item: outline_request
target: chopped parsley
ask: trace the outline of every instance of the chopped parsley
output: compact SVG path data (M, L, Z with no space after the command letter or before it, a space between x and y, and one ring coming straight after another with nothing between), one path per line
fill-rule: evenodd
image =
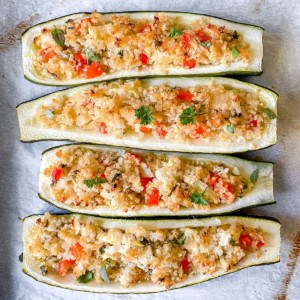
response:
M92 62L99 62L100 60L100 54L98 53L93 52L90 48L86 48L85 54L86 54L87 65L88 64L90 64Z
M232 49L232 56L234 59L238 57L240 52L239 51L237 47L235 45Z
M250 180L252 184L255 184L257 181L259 173L259 169L256 169L250 176Z
M45 266L42 266L40 267L41 273L43 276L46 276L48 272Z
M180 36L182 35L182 31L175 29L177 28L172 27L170 31L169 37L173 37Z
M176 241L178 243L176 244L183 245L184 243L186 238L183 232L182 235L178 237Z
M100 268L99 273L99 274L102 280L106 283L110 283L110 279L109 279L106 268L106 265L104 265Z
M208 205L208 203L204 198L203 196L206 190L201 194L197 192L195 192L190 195L190 200L191 198L192 203L206 205L204 206Z
M140 118L140 123L143 125L148 125L152 122L153 118L151 109L150 108L143 105L139 108L135 110L135 115L139 120Z
M50 119L54 117L55 116L55 112L53 110L49 109L45 111L45 117L49 118Z
M211 42L209 41L204 41L199 43L206 48L209 48L211 46Z
M94 279L94 275L92 271L87 271L86 273L82 275L77 278L77 281L81 283L87 283L93 280Z
M229 241L229 244L233 246L237 243L236 242L232 237Z
M51 31L51 34L53 38L58 45L62 47L65 47L65 40L64 31L62 29L58 29L56 28Z
M180 120L183 125L186 125L191 123L194 124L196 123L195 116L195 112L193 108L194 107L189 107L185 109L184 109L181 115L180 116Z
M234 133L234 125L232 124L230 124L226 126L227 133L228 132L232 134Z
M272 120L276 118L278 116L269 108L264 108L264 109L263 111L270 121L271 120Z
M92 188L94 185L98 185L106 182L106 180L102 178L96 177L92 179L88 179L84 180L84 182L88 188Z

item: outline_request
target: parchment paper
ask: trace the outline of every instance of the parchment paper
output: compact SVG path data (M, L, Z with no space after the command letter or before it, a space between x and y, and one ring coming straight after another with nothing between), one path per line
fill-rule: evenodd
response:
M55 0L50 1L36 0L9 1L1 0L0 65L1 107L0 111L1 137L1 170L0 174L1 186L0 229L0 299L100 299L216 299L300 299L300 266L299 259L300 211L299 205L300 195L300 120L300 74L299 70L300 38L300 1L229 0L177 1L172 0L158 1L123 1L107 0L103 1ZM18 103L52 92L56 89L32 84L24 79L21 61L21 52L20 33L30 25L53 18L80 11L91 11L95 9L101 11L158 10L186 11L210 14L238 21L260 25L265 28L264 39L264 74L260 77L244 77L243 79L272 88L279 92L278 144L270 148L243 155L247 157L275 162L275 188L276 204L262 208L249 210L249 212L278 218L282 223L282 239L281 262L275 265L254 267L208 282L182 289L163 293L148 295L98 295L66 290L41 284L22 273L18 257L22 250L22 241L21 236L22 222L18 219L34 213L41 213L48 210L52 212L57 210L37 198L38 175L41 151L60 143L54 142L45 142L26 144L19 143L19 132L15 108ZM293 241L298 232L298 242Z

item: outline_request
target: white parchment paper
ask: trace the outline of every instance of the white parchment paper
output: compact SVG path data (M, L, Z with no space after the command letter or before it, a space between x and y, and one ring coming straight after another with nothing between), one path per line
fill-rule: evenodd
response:
M177 1L173 0L155 1L151 0L135 1L100 0L96 1L62 0L45 1L41 0L30 0L14 1L0 0L1 7L0 16L1 31L0 36L0 96L1 100L0 119L0 163L1 167L0 178L1 185L0 228L0 299L107 299L141 299L145 300L168 299L300 299L300 279L299 244L293 247L293 241L300 228L300 81L299 63L300 45L300 1L296 0L286 1L272 0L227 0ZM281 262L274 265L250 268L209 282L178 290L149 295L100 295L71 291L44 285L23 274L18 257L22 250L22 222L17 219L35 213L41 213L48 210L52 212L59 211L38 199L37 190L39 165L42 151L60 143L54 142L44 142L29 144L19 143L19 132L15 108L18 103L52 92L56 89L32 84L24 79L21 62L21 44L19 38L22 31L32 24L75 12L96 10L101 11L160 10L189 11L214 15L238 21L260 25L265 28L264 39L264 74L259 77L244 77L243 79L272 88L279 93L278 144L270 148L242 155L247 157L275 162L275 196L277 201L275 205L250 210L247 212L279 218L282 223L282 239Z

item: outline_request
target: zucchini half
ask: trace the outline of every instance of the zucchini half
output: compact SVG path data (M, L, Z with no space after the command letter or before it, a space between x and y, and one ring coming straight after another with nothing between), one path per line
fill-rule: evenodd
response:
M226 66L222 65L210 65L198 67L191 69L172 67L165 69L150 68L142 70L123 70L110 74L99 77L99 79L71 79L62 81L54 78L44 78L35 71L32 62L32 58L34 54L33 50L33 43L34 37L40 33L41 28L55 26L63 24L70 19L84 18L88 17L91 13L78 13L47 21L31 27L24 32L22 38L22 45L23 67L25 78L32 82L45 85L64 86L78 85L90 82L110 80L117 78L127 78L140 77L168 75L185 76L198 75L202 76L207 75L224 75L233 74L256 75L260 75L262 71L263 46L262 41L263 28L252 25L239 23L211 16L192 13L168 12L122 12L120 13L103 13L101 17L105 20L109 20L112 15L119 15L129 17L135 20L142 19L153 19L155 13L160 13L172 17L177 17L183 25L188 25L199 19L204 19L211 23L220 27L225 26L230 30L235 30L243 34L244 41L250 45L252 57L249 63L238 61Z
M104 135L100 135L94 132L89 132L77 129L78 128L64 130L57 128L44 128L35 122L34 117L36 111L39 106L49 103L55 97L62 95L67 96L92 87L94 85L90 84L56 92L21 104L17 106L17 110L21 135L21 141L28 142L46 140L59 140L74 141L128 147L155 150L185 152L220 153L233 153L264 148L276 143L276 118L269 122L262 137L250 141L246 141L241 137L231 142L226 142L216 139L210 141L202 140L201 139L192 143L183 143L180 141L173 141L157 138L152 136L141 139L137 133L127 133L121 138L116 138L108 134ZM176 78L161 78L143 79L142 81L150 85L159 86L165 84L172 87L178 87L183 88L201 85L220 84L229 87L252 93L259 92L261 100L268 107L277 113L277 103L278 95L271 90L254 84L240 81L235 79L215 77L192 77L190 78L178 77Z
M258 259L254 253L248 253L246 257L240 262L235 270L231 270L227 272L220 271L213 275L200 275L189 277L184 281L176 283L170 289L175 289L203 282L215 278L252 266L276 263L280 260L280 223L275 219L245 216L226 216L206 218L180 219L161 219L143 220L113 219L88 216L83 217L92 221L97 219L101 221L104 228L117 228L125 230L134 226L142 226L148 229L176 228L206 226L216 226L238 222L242 223L246 226L255 227L260 227L265 233L265 241L264 250ZM165 287L152 284L148 282L139 284L125 289L116 283L98 285L93 281L86 284L79 283L72 275L67 275L62 278L61 276L54 274L41 275L39 266L34 263L30 256L26 251L26 247L24 246L22 269L24 273L30 276L36 280L50 285L73 290L100 293L150 293L166 291ZM33 215L24 219L23 226L23 243L25 245L29 232L36 224L36 220L43 215ZM70 217L75 216L71 214Z
M67 149L71 147L82 147L93 150L100 151L120 152L120 149L110 147L86 145L87 144L76 144L74 145L67 145L50 148L43 153L42 158L39 179L39 197L44 200L62 209L78 213L114 217L142 217L165 216L169 217L176 216L185 216L192 215L205 216L225 214L247 208L275 203L273 193L273 164L261 162L249 161L234 157L222 155L194 154L174 153L154 152L154 154L164 155L167 157L175 156L185 158L196 161L207 161L220 162L238 169L243 177L248 180L253 172L258 169L259 173L258 179L252 189L242 197L236 199L232 204L221 204L209 210L204 210L192 208L182 208L176 213L170 211L166 208L160 208L156 206L150 206L144 205L138 211L130 210L126 212L103 206L99 206L95 208L91 208L73 205L60 202L54 199L49 188L52 179L44 175L44 170L57 161L56 151L60 149ZM146 153L146 151L135 151L133 153Z

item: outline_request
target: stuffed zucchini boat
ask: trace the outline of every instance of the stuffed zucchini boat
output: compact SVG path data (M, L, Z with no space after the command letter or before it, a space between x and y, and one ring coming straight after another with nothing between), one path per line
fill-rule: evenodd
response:
M190 13L162 12L147 12L113 13L100 14L94 13L80 13L66 16L36 25L30 28L22 36L23 52L23 67L25 76L28 80L45 85L77 85L89 82L108 80L118 78L172 75L202 75L209 74L214 75L237 74L258 75L262 73L261 67L263 54L262 35L264 29L256 26L238 23L214 17Z
M39 181L39 197L61 208L74 212L104 216L122 217L149 216L212 215L228 213L244 208L274 203L273 190L273 164L243 160L238 158L221 155L188 154L138 151L80 144L55 147L43 152Z
M280 255L280 223L276 220L254 217L229 216L194 219L167 219L137 220L101 218L83 215L51 215L45 212L45 215L36 215L25 218L23 225L23 236L24 248L22 269L25 273L37 280L55 286L75 290L104 293L148 293L165 291L195 284L237 271L247 267L278 262Z
M172 78L138 79L85 85L61 91L27 102L20 104L17 108L22 141L34 141L51 139L60 140L68 140L156 150L187 152L230 153L257 149L269 146L276 142L276 132L277 94L270 90L256 85L227 78L201 78Z

